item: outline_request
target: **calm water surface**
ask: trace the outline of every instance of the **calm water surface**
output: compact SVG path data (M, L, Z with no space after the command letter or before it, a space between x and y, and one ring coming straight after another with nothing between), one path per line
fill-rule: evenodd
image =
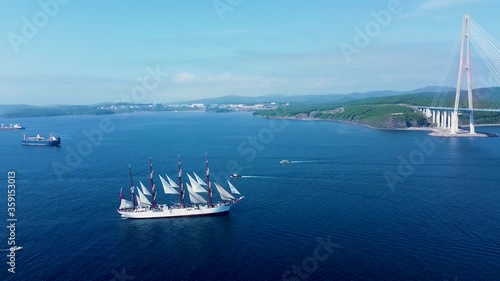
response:
M70 116L45 118L1 119L0 123L19 122L28 127L25 131L28 135L59 133L62 139L61 148L21 146L21 131L0 131L0 176L3 180L3 208L0 212L7 226L7 171L16 171L16 217L16 242L25 248L16 255L16 274L7 273L5 251L0 273L0 280L306 280L496 280L500 279L500 138L474 139L437 139L428 137L425 132L406 132L373 130L359 126L330 122L278 121L256 118L243 112L225 114L174 112L168 113L106 116ZM244 178L231 180L246 198L232 208L230 214L224 216L149 220L123 220L116 211L120 188L128 188L128 163L132 166L135 181L147 182L148 158L152 156L155 172L175 176L177 155L181 154L184 171L203 175L205 152L209 157L212 176L225 186L228 173L238 169ZM113 128L92 144L85 146L83 131L97 130L103 119ZM1 227L0 248L7 248L7 229ZM158 201L166 203L176 202L176 197L159 194ZM55 162L66 167L57 174L53 167ZM85 154L80 158L71 158L72 150ZM326 241L333 245L328 251L321 247ZM500 127L480 129L500 133ZM281 159L290 159L292 164L278 164ZM395 185L388 185L387 176ZM422 149L416 142L427 145Z

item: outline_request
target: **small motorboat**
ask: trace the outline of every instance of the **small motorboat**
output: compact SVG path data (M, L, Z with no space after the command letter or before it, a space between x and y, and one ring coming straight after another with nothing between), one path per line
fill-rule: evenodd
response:
M23 249L23 247L18 246L14 246L10 248L11 253L12 252L17 251L19 251Z
M234 173L229 177L234 178L241 178L242 176L236 173Z
M281 159L280 164L288 164L291 162L289 160L285 159L283 160L282 161Z

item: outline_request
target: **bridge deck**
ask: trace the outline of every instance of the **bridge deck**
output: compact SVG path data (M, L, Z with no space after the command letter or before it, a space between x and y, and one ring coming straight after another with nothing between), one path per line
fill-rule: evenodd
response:
M479 109L473 108L475 109L463 108L459 108L458 111L473 112L500 112L500 109ZM453 111L454 109L455 108L447 107L433 107L421 106L417 106L417 108L423 109L438 110L442 110Z

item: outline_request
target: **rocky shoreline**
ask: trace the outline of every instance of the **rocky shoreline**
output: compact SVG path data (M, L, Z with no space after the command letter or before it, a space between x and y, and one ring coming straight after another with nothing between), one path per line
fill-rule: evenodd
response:
M358 125L378 130L406 131L427 131L431 132L427 135L438 137L477 137L481 138L492 137L499 137L499 135L491 133L481 132L476 132L476 134L469 134L468 130L461 129L455 134L450 134L449 130L441 128L428 126L429 127L418 127L396 128L381 128L362 123L335 119L326 119L310 117L296 117L290 116L284 117L262 116L257 117L265 118L282 119L291 120L314 121L327 121L343 123L354 125ZM474 126L477 127L500 126L500 124L479 124Z

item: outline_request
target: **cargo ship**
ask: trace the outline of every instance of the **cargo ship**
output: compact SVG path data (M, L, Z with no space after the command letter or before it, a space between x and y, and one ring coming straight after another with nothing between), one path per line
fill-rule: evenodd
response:
M47 139L40 136L40 134L39 134L35 137L27 137L26 137L25 133L24 136L22 140L22 144L24 145L35 146L59 146L61 141L60 137L59 136L54 134L50 134L49 138Z
M14 130L25 129L25 127L20 124L11 124L8 126L4 124L1 124L0 126L0 130Z

